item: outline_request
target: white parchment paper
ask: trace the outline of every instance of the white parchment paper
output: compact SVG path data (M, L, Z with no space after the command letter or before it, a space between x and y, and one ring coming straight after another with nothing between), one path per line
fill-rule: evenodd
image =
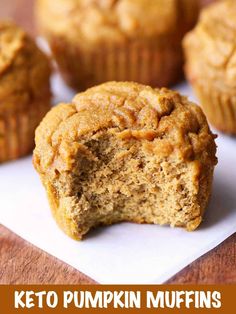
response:
M36 173L33 168L30 157L6 164L0 165L0 222L20 236L38 247L83 272L100 283L111 283L115 284L135 283L139 284L162 283L193 261L216 246L236 231L236 139L220 134L217 140L219 164L216 168L212 198L203 223L199 229L194 232L190 233L180 229L175 229L153 225L140 225L124 223L98 229L92 232L81 242L77 242L69 238L58 228L51 215L44 190ZM55 102L70 100L73 94L62 82L58 76L54 76L52 81L55 94ZM175 87L183 93L193 98L190 88L185 84Z

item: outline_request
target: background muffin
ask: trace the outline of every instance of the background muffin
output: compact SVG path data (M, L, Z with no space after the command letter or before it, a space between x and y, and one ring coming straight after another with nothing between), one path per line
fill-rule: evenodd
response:
M83 93L76 95L71 103L58 105L48 113L36 131L36 147L34 153L34 164L46 189L53 214L61 228L69 235L79 239L91 228L101 224L109 224L122 221L131 221L141 223L170 224L172 226L180 226L193 231L200 223L210 195L214 165L216 164L214 137L210 131L201 109L177 93L166 89L156 89L135 83L110 82L90 89Z
M151 0L147 1L143 0L59 0L55 1L45 0L37 0L36 13L39 27L48 39L52 50L63 76L70 86L81 90L99 83L112 80L123 80L136 81L155 86L166 86L176 82L182 76L182 54L181 41L185 32L193 26L197 18L199 5L198 0Z
M188 34L184 40L184 45L186 57L186 65L185 67L187 76L198 96L205 112L211 123L220 130L229 133L236 134L236 41L236 1L232 0L221 1L206 8L202 13L198 24L195 29Z
M8 22L0 23L0 162L15 159L28 153L34 148L34 132L36 127L39 123L50 107L50 92L49 85L50 67L47 59L30 38L26 35L24 31L13 24Z

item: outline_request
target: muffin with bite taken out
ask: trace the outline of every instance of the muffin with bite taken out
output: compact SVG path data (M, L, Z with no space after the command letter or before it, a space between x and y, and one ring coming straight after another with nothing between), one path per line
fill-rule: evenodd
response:
M90 229L100 225L106 225L123 221L143 223L165 224L182 227L190 231L196 229L201 222L210 196L214 167L217 161L215 156L216 148L214 137L209 128L205 117L201 109L176 92L164 88L156 89L132 82L110 82L89 89L83 93L77 94L70 103L59 104L48 113L36 130L36 147L34 151L34 165L46 190L53 214L60 227L71 237L81 239Z

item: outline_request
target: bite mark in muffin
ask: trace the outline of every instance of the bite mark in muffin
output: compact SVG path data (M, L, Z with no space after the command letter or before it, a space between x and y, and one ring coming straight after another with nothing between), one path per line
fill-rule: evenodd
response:
M71 103L58 105L48 113L36 131L36 147L34 153L34 164L46 189L54 217L61 228L71 237L79 239L91 229L99 225L105 225L125 221L141 223L167 224L193 230L199 225L210 196L213 171L216 161L214 136L210 131L201 109L176 92L165 89L156 89L135 83L109 82L76 95Z

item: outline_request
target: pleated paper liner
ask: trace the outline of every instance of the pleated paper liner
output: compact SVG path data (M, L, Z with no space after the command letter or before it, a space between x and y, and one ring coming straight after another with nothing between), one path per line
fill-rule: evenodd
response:
M231 134L236 134L236 95L226 93L219 90L213 86L206 85L194 83L193 86L199 99L199 101L209 121L214 127L223 132Z
M161 43L152 41L148 42L127 42L120 44L100 45L93 49L89 49L85 50L76 45L68 44L63 38L55 38L51 40L51 47L65 81L71 86L78 90L84 90L92 86L108 81L133 81L156 87L168 86L177 82L182 76L182 66L183 60L181 47L177 40L166 40Z
M47 98L45 101L41 100L30 105L28 109L23 111L15 112L9 112L0 113L0 163L3 162L13 160L19 158L28 154L33 150L34 146L34 133L36 128L44 116L50 108L49 100Z

